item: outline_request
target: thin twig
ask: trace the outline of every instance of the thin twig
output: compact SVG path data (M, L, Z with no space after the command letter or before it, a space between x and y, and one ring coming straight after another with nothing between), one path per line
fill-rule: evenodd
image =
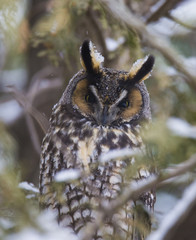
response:
M39 138L34 124L33 121L32 117L27 113L25 113L25 116L29 132L31 140L35 149L38 154L39 156L41 151Z
M130 11L126 8L125 4L122 3L122 1L118 1L114 0L113 1L107 0L99 0L99 1L103 6L112 16L125 24L130 29L135 29L139 35L146 45L152 48L157 50L174 66L175 66L178 71L184 74L185 78L184 79L190 87L192 87L196 92L196 78L187 68L184 63L185 62L183 58L177 53L167 40L164 40L162 36L155 34L155 32L151 30L147 29L146 25L137 17Z
M47 131L49 124L46 118L36 109L32 106L32 104L25 95L20 92L15 88L13 86L9 86L9 87L13 93L15 98L18 102L23 108L25 113L25 117L29 132L31 140L35 149L38 154L39 155L41 151L39 138L32 117L38 122L44 133Z

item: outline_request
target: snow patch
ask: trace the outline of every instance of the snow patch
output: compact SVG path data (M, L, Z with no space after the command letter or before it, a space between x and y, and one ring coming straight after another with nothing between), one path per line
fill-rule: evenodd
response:
M190 72L191 70L191 74L193 74L196 78L196 57L188 57L190 58L186 58L184 64L185 62L185 64L189 70Z
M104 163L111 160L112 159L120 158L129 157L141 154L141 151L138 149L123 149L119 150L112 150L106 153L101 154L100 158L100 162Z
M152 28L153 29L160 34L167 36L172 36L176 34L184 34L190 32L190 30L171 20L167 18L163 17L159 19L159 21L149 24L148 28ZM196 18L195 10L196 8L196 1L194 0L186 0L180 4L174 9L171 11L171 15L176 18L180 20L182 19L182 22L192 25L193 27L195 26ZM161 0L151 8L151 11L154 12L165 2Z
M7 124L11 124L12 123L21 115L23 110L22 109L19 105L15 100L13 100L3 103L0 104L0 121L2 121Z
M67 170L63 170L57 173L54 178L56 182L65 182L75 180L79 178L81 174L79 170L77 169L65 169Z
M196 6L196 1L194 0L187 0L185 1L184 1L180 4L179 5L177 8L172 10L171 13L173 16L179 19L183 19L183 22L186 22L191 24L191 23L195 24L196 20L196 16L195 12Z
M109 52L110 51L115 51L119 46L125 42L125 41L124 37L120 37L116 40L115 40L111 38L106 38L105 40L106 46Z
M175 196L172 195L165 192L159 192L156 194L156 198L155 211L155 215L158 220L159 224L161 222L167 213L173 209L176 204L178 200Z
M167 124L166 122L168 129L170 129L171 130L173 134L178 136L190 138L196 139L196 126L193 126L186 121L182 119L174 117L170 117L167 121Z
M13 221L12 223L9 219L4 218L0 218L0 224L1 228L5 229L9 229L14 227ZM0 236L1 238L1 233Z
M37 189L34 185L34 184L26 182L22 182L20 183L19 184L19 188L23 189L24 190L30 191L35 193L39 193L38 187Z
M165 2L165 0L161 0L159 1L154 5L152 6L150 10L152 14L153 11L153 13L157 11Z
M10 70L5 70L1 71L0 76L1 80L0 84L3 91L8 91L7 86L14 86L18 89L23 89L26 83L28 78L27 71L24 69L14 69Z
M11 234L4 239L7 240L27 240L25 239L32 240L52 240L56 239L61 240L69 239L70 240L77 240L78 238L73 232L72 230L68 228L64 228L60 227L56 221L56 219L55 214L48 210L39 215L37 219L37 224L40 228L41 229L37 229L32 227L27 227L23 229L19 232L14 234Z

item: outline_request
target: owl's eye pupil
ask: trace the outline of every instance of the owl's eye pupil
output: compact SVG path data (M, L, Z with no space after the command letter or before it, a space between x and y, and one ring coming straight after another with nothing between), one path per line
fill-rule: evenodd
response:
M124 100L122 101L118 104L119 109L120 108L128 108L130 104L128 100Z
M95 103L96 101L96 99L92 93L85 95L85 101L88 103Z

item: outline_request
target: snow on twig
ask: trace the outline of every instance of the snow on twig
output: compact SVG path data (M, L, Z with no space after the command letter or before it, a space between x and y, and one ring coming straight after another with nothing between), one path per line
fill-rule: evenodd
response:
M67 182L72 181L78 179L80 176L80 171L77 169L65 169L67 170L63 170L59 172L55 175L55 178L54 178L56 182L65 182L69 181Z
M19 184L19 188L24 189L22 190L30 191L35 193L39 193L38 187L37 189L34 185L34 184L26 182L20 182Z
M48 210L46 211L45 211L37 217L36 221L40 227L40 229L35 228L32 226L28 226L16 233L11 234L5 238L3 239L8 240L27 240L25 239L32 240L55 240L53 239L63 240L67 239L72 240L78 240L78 237L68 228L64 228L60 227L56 221L55 215L54 213Z
M178 136L191 138L196 139L196 126L193 126L184 120L180 119L181 118L170 117L167 121L167 126L173 133L174 134Z
M137 147L137 149L131 149L125 148L127 149L116 150L112 150L108 152L101 155L100 158L100 162L104 163L110 161L112 159L114 159L121 158L121 159L125 157L130 157L141 154L141 149L140 151Z
M157 188L161 186L166 185L171 182L167 181L167 180L172 178L183 174L193 169L196 165L196 154L194 154L191 158L184 162L183 164L177 165L172 169L166 169L158 174L159 175L151 175L150 177L134 182L123 190L121 195L116 199L111 201L109 205L105 206L104 207L103 203L100 209L98 209L97 213L96 220L89 231L83 236L82 240L90 240L95 232L96 232L101 224L106 218L111 216L121 207L130 200L137 200L140 195L144 192L149 190L155 187Z
M195 91L196 89L196 77L187 68L184 63L186 61L180 55L170 44L166 39L164 40L162 36L158 34L154 34L156 33L151 29L146 27L146 26L142 20L141 20L129 10L127 8L125 4L121 1L113 0L115 1L103 0L99 0L100 4L115 18L126 25L130 30L134 29L139 35L146 45L151 47L152 48L157 50L174 66L175 66L177 70L185 75L184 79L190 87L192 87Z

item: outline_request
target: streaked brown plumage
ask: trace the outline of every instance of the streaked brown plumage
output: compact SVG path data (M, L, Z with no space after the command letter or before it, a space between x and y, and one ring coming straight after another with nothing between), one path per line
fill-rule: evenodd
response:
M136 62L129 73L125 71L119 71L112 69L101 67L102 58L97 52L91 42L85 41L81 48L81 62L84 69L79 71L70 81L59 102L54 106L52 115L50 121L50 127L42 145L42 149L40 173L40 185L41 203L57 211L59 221L61 225L69 227L78 234L81 234L85 227L96 219L96 208L104 201L108 202L112 199L117 198L123 187L131 181L125 174L126 168L130 166L132 160L124 160L108 161L104 164L99 162L100 158L103 154L113 150L130 149L138 149L142 148L142 140L140 134L141 124L149 121L151 116L149 95L143 81L148 78L154 63L154 58L149 56L142 60ZM93 239L135 239L133 231L133 203L129 202L118 212L104 222L102 227L94 235ZM71 183L67 182L62 184L57 188L55 188L54 178L57 172L66 169L78 169L81 173L80 179ZM142 195L140 199L145 204L153 208L154 202L153 194L147 193Z

